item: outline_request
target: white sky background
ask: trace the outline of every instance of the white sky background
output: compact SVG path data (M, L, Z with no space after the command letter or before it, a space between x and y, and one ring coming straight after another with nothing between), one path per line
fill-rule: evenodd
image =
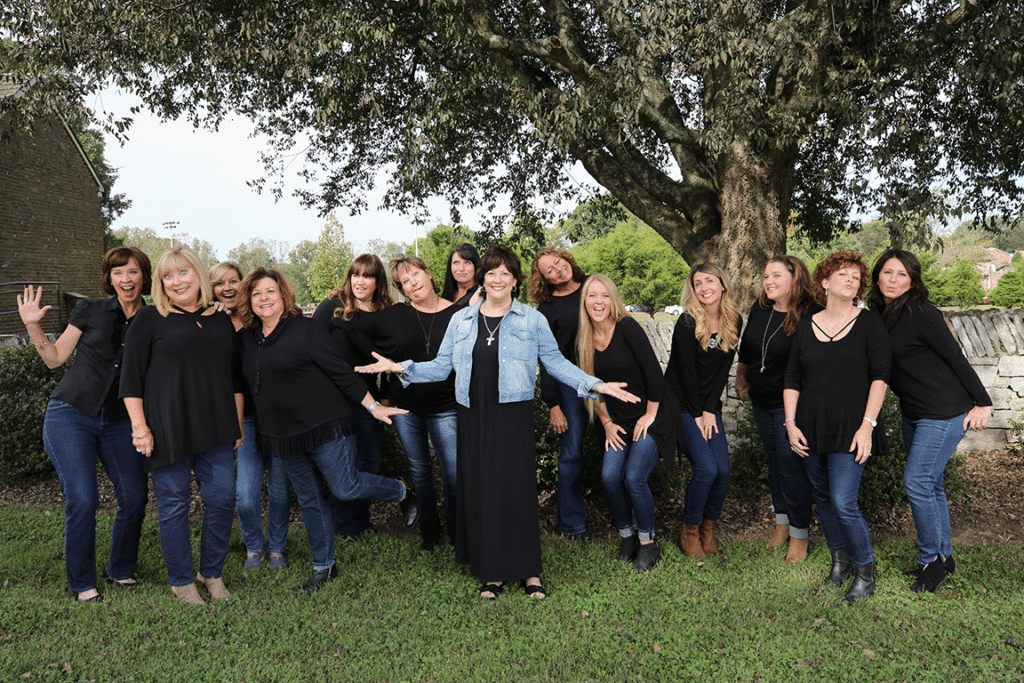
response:
M226 121L217 132L194 128L185 120L163 122L145 110L133 116L129 110L140 101L109 88L91 103L99 117L110 111L117 117L132 116L134 120L123 147L113 136L107 136L105 157L119 175L113 191L126 194L133 206L115 221L114 227L153 228L161 237L170 237L170 230L163 227L165 222L178 221L174 230L210 242L222 260L228 251L254 237L287 242L290 248L305 239L316 241L325 223L315 208L303 208L291 192L303 183L297 176L286 177L285 194L277 204L269 193L258 194L245 183L264 175L258 153L266 147L261 140L250 137L253 124L242 118ZM410 243L440 223L451 222L447 204L439 200L430 205L431 220L419 227L403 215L377 210L384 190L378 188L368 199L368 210L350 217L344 207L335 213L358 254L370 239ZM476 215L464 210L463 221L474 230L480 225ZM301 167L301 159L297 159L294 166Z

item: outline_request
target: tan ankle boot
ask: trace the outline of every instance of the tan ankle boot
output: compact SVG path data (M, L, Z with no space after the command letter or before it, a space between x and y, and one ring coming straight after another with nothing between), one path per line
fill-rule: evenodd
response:
M171 592L179 601L187 605L204 605L205 602L198 593L195 582L182 586L171 586Z
M699 537L702 548L705 554L714 554L718 552L715 536L717 521L703 519L699 527Z
M227 600L232 596L225 586L221 577L213 578L206 578L198 573L196 582L200 587L204 587L209 593L212 600Z
M808 554L808 539L802 539L790 538L788 551L786 555L786 562L797 563L804 561Z
M767 544L767 547L775 549L781 547L786 544L789 539L789 525L776 525L775 529Z
M702 558L705 554L700 541L699 536L698 526L694 525L684 524L680 532L680 544L685 555L692 558L697 559Z

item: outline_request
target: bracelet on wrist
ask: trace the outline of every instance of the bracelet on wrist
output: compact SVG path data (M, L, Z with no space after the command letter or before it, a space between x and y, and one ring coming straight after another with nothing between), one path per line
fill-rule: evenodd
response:
M140 434L132 434L132 440L140 440L151 434L151 430L147 429L144 433Z
M371 413L378 407L382 405L380 401L376 401L369 406L365 406L366 410Z
M794 422L795 424L795 418L784 419L784 424L791 422Z

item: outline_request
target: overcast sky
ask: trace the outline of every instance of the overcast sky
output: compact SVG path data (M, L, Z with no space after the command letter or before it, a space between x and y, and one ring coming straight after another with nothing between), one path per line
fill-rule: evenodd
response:
M124 146L111 136L107 137L106 156L109 164L120 173L113 191L126 194L133 206L115 222L115 229L124 226L153 228L160 236L171 236L162 224L176 220L176 230L210 242L223 260L229 250L255 237L285 241L292 247L304 239L316 240L325 223L316 210L303 208L290 193L303 182L294 176L287 179L285 195L277 204L269 194L258 194L245 183L261 176L264 170L258 158L264 142L250 137L251 124L243 119L225 122L217 133L194 128L185 121L162 122L144 110L135 117ZM369 210L358 216L349 216L344 208L337 212L347 238L359 252L371 238L410 243L438 224L450 222L447 205L439 200L430 206L432 220L425 226L418 227L401 215L378 210L382 191L368 199ZM131 116L130 108L140 101L107 89L91 104L101 117L104 110L119 116ZM478 227L474 215L464 211L464 219L470 228Z

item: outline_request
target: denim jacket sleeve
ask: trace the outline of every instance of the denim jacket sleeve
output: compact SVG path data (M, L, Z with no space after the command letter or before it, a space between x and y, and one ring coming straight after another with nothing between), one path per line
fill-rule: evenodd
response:
M594 386L602 382L598 378L588 375L578 367L566 359L561 353L546 320L539 312L529 309L531 321L538 347L538 358L550 375L567 386L574 388L579 396L594 399L598 399L598 394L592 391Z

